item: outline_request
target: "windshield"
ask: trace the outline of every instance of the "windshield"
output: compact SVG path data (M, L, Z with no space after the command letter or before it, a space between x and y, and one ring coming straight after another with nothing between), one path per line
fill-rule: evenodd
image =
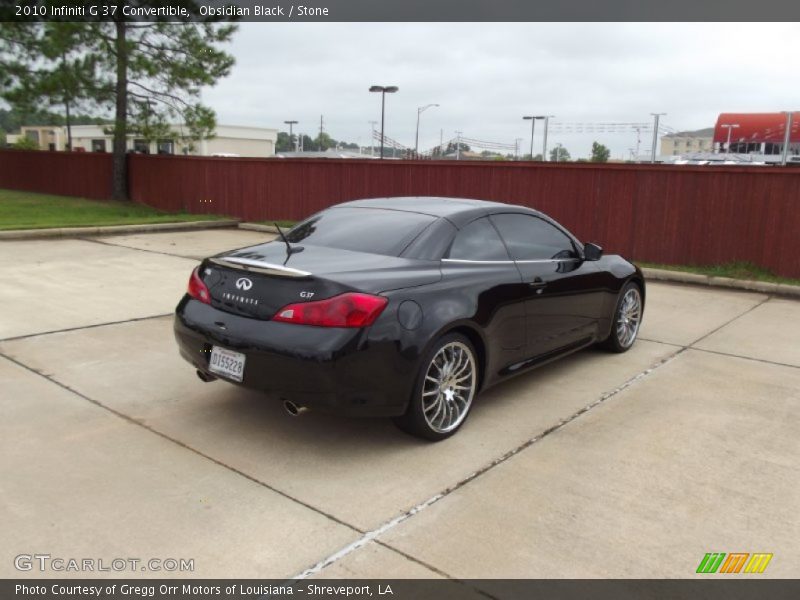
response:
M320 246L382 255L397 256L427 227L438 217L416 213L382 209L341 207L329 209L317 214L294 227L286 236L289 242Z

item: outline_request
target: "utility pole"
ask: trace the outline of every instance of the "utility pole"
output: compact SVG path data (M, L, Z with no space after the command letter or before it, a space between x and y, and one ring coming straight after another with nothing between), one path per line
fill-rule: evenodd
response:
M320 116L319 140L319 151L323 151L322 144L322 136L324 129L323 123L324 123L323 119L323 115Z
M462 131L455 131L456 135L457 135L456 142L456 160L460 160L460 142Z
M659 126L659 121L661 116L664 116L668 113L650 113L654 118L654 127L652 144L651 153L651 163L655 164L656 160L656 156L658 136Z
M786 119L784 139L782 156L781 163L784 167L788 161L788 155L791 138L791 131L793 124L793 113L790 111L785 111Z
M554 115L548 115L544 117L544 130L543 149L542 158L543 156L543 161L548 162L547 150L548 130L549 123L549 119L554 117Z

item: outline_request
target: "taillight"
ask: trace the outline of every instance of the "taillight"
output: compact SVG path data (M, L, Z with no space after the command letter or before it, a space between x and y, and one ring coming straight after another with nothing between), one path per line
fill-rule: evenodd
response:
M210 291L200 277L199 272L199 266L193 270L189 280L187 293L192 297L206 304L211 304Z
M354 328L370 326L381 313L389 301L385 297L359 293L346 293L324 300L292 304L286 306L277 311L272 320L276 321L325 327L349 327Z

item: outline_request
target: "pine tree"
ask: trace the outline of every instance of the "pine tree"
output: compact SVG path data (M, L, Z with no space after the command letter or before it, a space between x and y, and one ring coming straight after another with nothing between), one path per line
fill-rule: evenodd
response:
M216 124L214 112L199 101L202 86L211 86L230 72L234 59L221 48L229 41L237 28L234 24L200 20L198 3L193 0L179 0L194 18L195 22L144 21L127 19L117 10L112 20L76 23L56 22L0 23L0 94L15 107L34 105L43 98L48 98L52 104L61 103L68 112L77 104L83 106L93 105L113 117L113 170L112 191L114 199L127 199L126 145L129 133L150 140L170 135L171 125L177 122L185 125L182 136L188 143L212 137ZM159 0L131 0L126 4L133 7L153 7L164 6Z

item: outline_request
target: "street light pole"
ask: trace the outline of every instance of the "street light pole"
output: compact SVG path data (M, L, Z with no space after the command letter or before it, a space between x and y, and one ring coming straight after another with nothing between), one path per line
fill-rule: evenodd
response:
M533 160L533 149L535 126L535 121L547 118L543 116L523 116L523 120L531 120L531 131L530 154L530 159Z
M543 156L543 161L548 162L547 149L548 132L549 120L550 118L554 118L554 115L547 115L544 119L544 130L543 149L542 158Z
M369 92L380 92L382 97L381 106L381 134L380 159L384 159L384 142L385 138L384 134L385 116L385 93L395 93L400 89L396 86L382 86L374 85L369 88Z
M726 154L730 154L730 150L732 131L734 128L738 128L741 126L738 124L722 124L721 127L728 129L727 137Z
M454 131L457 135L456 142L456 160L460 160L460 142L462 131Z
M290 145L294 145L294 150L296 153L297 149L297 144L293 142L293 126L294 124L298 124L298 120L286 120L288 121L284 121L284 123L289 125L290 131Z
M417 110L416 134L415 137L415 158L418 157L419 128L420 120L420 114L429 108L434 107L439 107L439 104L429 104L422 107L418 107Z
M658 137L659 122L661 116L664 116L668 113L650 113L654 118L654 125L653 138L651 152L651 163L655 164L656 160L657 143Z

